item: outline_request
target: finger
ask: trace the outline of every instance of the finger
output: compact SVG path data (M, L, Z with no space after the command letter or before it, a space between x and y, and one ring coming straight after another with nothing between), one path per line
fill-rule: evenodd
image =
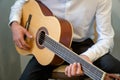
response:
M19 46L19 45L16 41L15 44L18 48Z
M25 32L25 34L28 38L32 38L32 36L27 30L23 31Z
M68 74L67 72L68 77L71 77L71 72L72 64L70 64L70 66L68 68Z
M76 74L79 75L83 75L82 67L81 67L80 63L77 63L77 69Z
M26 43L24 39L22 39L21 41L20 39L21 47L25 50L29 50L30 48L30 46Z
M65 71L65 75L69 74L68 73L68 67L70 66L66 66Z
M71 69L71 75L74 76L76 75L77 67L77 63L73 63L73 65Z
M107 75L111 78L117 79L115 80L120 80L120 76L118 76L114 74L109 74Z
M22 49L22 45L20 41L18 39L15 43L17 46L18 47L21 49Z

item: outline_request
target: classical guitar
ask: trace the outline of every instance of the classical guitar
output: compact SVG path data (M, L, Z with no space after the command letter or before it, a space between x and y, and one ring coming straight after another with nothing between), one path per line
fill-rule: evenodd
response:
M47 65L51 64L54 65L58 65L65 61L69 63L77 62L81 63L84 73L92 79L95 80L103 80L105 75L106 75L106 72L89 63L83 59L81 58L75 53L71 50L70 51L70 47L72 39L72 28L71 24L67 21L63 19L58 18L52 14L52 12L43 4L40 1L36 0L29 0L28 2L24 4L22 11L22 15L21 24L23 26L32 34L34 38L32 40L25 37L26 42L31 46L31 49L28 51L27 51L20 49L16 46L17 51L21 54L24 55L34 55L39 63L43 65Z

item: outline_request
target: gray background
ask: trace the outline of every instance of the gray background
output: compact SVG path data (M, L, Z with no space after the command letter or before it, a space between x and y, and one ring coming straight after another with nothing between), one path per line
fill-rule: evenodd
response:
M19 77L21 72L25 69L24 68L29 60L31 58L27 56L21 56L16 52L13 41L12 40L11 32L9 27L8 26L8 21L10 9L11 5L13 4L15 0L0 0L0 80L18 80ZM116 58L120 60L120 41L119 43L120 39L120 0L111 0L113 1L112 14L112 24L114 28L116 36L115 34L115 47L114 47L112 55L116 57Z
M11 35L10 28L8 26L8 19L10 10L10 6L13 4L14 0L0 0L0 80L18 80L18 78L20 74L21 70L20 65L20 57L15 50Z

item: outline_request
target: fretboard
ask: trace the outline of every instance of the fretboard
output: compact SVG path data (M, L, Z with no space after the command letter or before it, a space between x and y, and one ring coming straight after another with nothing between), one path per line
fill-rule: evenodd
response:
M58 56L62 58L62 59L70 64L71 63L77 62L81 64L83 69L84 73L85 74L91 78L91 79L96 80L102 80L105 74L106 73L102 70L98 68L92 64L89 63L83 59L74 52L60 43L55 41L54 39L50 38L50 36L46 35L45 34L45 38L43 44L43 45L52 51Z

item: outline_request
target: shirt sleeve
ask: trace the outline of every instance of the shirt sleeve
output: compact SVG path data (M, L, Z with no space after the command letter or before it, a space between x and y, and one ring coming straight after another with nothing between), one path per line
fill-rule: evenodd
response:
M9 19L9 24L8 25L12 24L11 23L11 22L16 21L19 23L20 23L21 17L22 7L26 1L29 1L27 0L16 0L16 1L11 7L11 9Z
M111 50L112 50L114 43L113 39L114 37L114 33L111 23L111 13L112 1L110 0L97 0L99 1L96 13L96 23L97 25L96 30L98 34L98 38L96 43L85 52L81 54L83 54L89 57L92 62L96 60L107 53Z

